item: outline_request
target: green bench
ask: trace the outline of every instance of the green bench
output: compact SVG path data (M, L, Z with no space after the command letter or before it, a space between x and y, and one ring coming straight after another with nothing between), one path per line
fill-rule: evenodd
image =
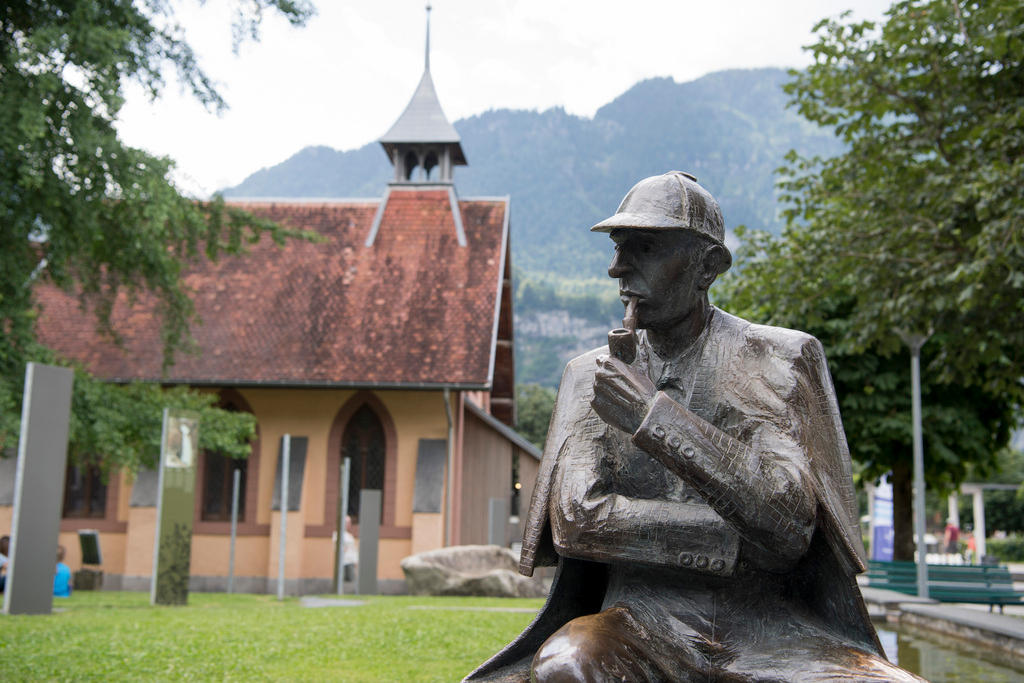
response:
M988 604L991 612L998 605L1001 613L1006 604L1024 604L1024 592L1014 590L1013 579L1006 566L969 565L927 565L929 598L945 602ZM911 595L917 595L917 567L914 562L904 561L885 562L872 560L869 564L867 575L869 586L891 590Z

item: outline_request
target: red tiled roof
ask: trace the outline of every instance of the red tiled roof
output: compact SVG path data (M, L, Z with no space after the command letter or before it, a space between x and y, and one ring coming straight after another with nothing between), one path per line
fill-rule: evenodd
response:
M170 383L406 386L437 385L484 387L491 383L498 303L508 235L508 202L503 199L460 201L466 246L459 247L447 190L441 189L392 190L373 246L365 246L378 206L378 202L299 203L247 202L240 206L289 226L314 230L328 239L320 245L295 240L280 249L265 238L246 255L196 267L185 278L202 322L191 329L201 353L179 355L166 375L162 375L159 330L145 302L129 307L123 299L115 307L114 326L124 339L121 348L96 335L94 319L81 311L75 299L47 285L38 292L42 310L39 327L41 341L64 355L82 362L99 377L112 380L158 380Z

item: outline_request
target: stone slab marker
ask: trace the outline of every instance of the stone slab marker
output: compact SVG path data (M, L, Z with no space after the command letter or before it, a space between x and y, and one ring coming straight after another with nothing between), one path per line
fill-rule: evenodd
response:
M358 594L377 594L378 590L377 575L382 492L378 490L365 489L360 492L359 518L358 577Z
M506 547L508 540L509 510L508 500L503 498L489 498L489 505L488 532L488 544Z
M151 583L151 604L178 605L187 604L190 569L191 547L194 506L199 421L197 415L185 412L175 412L165 409L161 445L157 510L157 524L154 543L153 579Z
M8 614L49 614L52 608L53 584L66 464L73 370L29 362L26 372L15 482L9 566L4 601L4 612Z

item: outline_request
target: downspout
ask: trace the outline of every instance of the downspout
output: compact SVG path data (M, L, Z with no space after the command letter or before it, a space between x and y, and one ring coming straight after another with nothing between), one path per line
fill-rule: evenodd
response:
M453 535L453 509L454 487L454 426L451 405L450 388L444 387L443 393L448 429L448 455L446 509L445 547L450 546Z

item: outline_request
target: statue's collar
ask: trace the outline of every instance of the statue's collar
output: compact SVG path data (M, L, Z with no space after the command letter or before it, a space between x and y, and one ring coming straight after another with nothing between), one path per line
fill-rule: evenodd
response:
M646 369L648 375L658 388L672 387L686 391L687 386L692 384L694 377L694 366L701 360L716 315L717 309L711 305L704 327L692 343L672 358L664 359L655 353L647 337L646 329L638 331L638 348L636 366Z

